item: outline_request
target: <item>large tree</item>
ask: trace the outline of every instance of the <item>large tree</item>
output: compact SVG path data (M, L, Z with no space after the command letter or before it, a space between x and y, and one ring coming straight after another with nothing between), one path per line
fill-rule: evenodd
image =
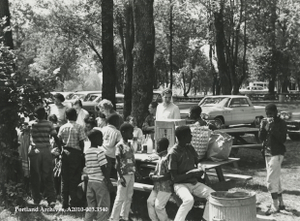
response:
M113 0L106 0L102 2L102 45L103 67L103 80L102 93L102 97L111 101L115 104L116 81L115 61L114 52L114 47L113 24Z
M4 36L4 40L0 38L0 43L3 42L4 42L4 46L5 45L11 49L13 49L13 44L12 33L10 29L10 17L9 4L8 0L0 0L0 20L5 19L5 21L2 25L2 21L0 24L0 35L1 37Z
M132 115L137 118L138 126L141 126L148 112L148 106L152 99L153 93L153 73L154 51L155 45L154 36L155 32L154 28L153 9L153 0L132 0L133 13L134 29L134 38L133 59L134 57L133 65L132 100Z

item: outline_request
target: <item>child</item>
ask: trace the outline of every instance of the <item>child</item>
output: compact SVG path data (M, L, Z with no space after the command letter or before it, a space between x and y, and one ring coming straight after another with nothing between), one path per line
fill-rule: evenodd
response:
M105 149L105 153L107 160L108 164L107 165L108 173L109 177L116 178L117 178L117 173L115 169L115 162L116 154L115 156L116 150L116 144L120 141L122 137L120 131L115 127L118 125L119 121L119 115L115 114L111 114L107 119L107 125L102 128L101 130L103 134L103 148Z
M42 182L49 206L54 207L56 201L55 192L52 174L53 167L52 160L52 156L50 150L50 136L54 137L55 141L60 149L60 143L53 125L49 120L45 120L46 114L44 107L38 107L35 111L36 116L38 120L31 122L32 130L31 128L32 144L32 149L29 154L30 160L30 172L32 192L34 204L39 205L42 198L40 191L41 183Z
M180 206L175 217L174 221L184 221L188 213L192 209L194 202L194 195L200 198L205 198L208 200L210 193L215 192L211 188L202 183L198 182L198 178L202 176L204 172L196 167L199 162L198 155L194 149L190 144L192 137L190 127L183 125L185 126L180 126L175 129L175 135L178 141L169 151L168 156L168 168L170 172L172 181L174 182L174 191L179 197L183 202ZM208 202L204 210L203 216L203 220L209 220Z
M121 214L123 215L122 220L128 220L129 213L132 199L134 182L135 182L135 164L134 151L131 145L128 140L133 138L133 126L128 123L123 123L120 128L120 130L122 137L121 141L116 145L116 154L117 164L118 178L117 195L113 207L111 215L110 220L115 221L119 221L120 215Z
M52 142L52 148L51 152L55 157L53 161L55 167L54 168L53 174L54 178L54 184L56 192L57 198L59 200L60 200L61 188L61 178L59 170L60 153L59 150L53 141ZM58 132L60 127L58 124L58 119L56 115L54 114L53 114L48 117L48 118L53 124L54 127L58 134Z
M66 210L69 206L69 197L71 198L70 203L70 207L78 207L82 206L82 202L78 199L77 194L77 187L81 180L81 173L84 166L84 157L83 155L84 141L86 137L83 126L76 123L77 115L75 108L71 108L66 110L66 115L68 122L62 126L59 131L58 136L64 144L64 149L62 153L62 208Z
M130 141L133 145L135 152L137 151L138 143L141 144L143 139L143 133L141 129L137 127L137 122L135 117L129 115L126 119L127 122L131 124L134 128L133 134L133 138L132 141ZM135 144L133 143L138 142Z
M279 212L279 210L285 210L285 206L282 197L282 191L280 176L281 171L281 167L286 149L284 143L286 140L287 128L286 124L284 120L277 116L278 112L275 104L268 104L265 108L267 118L262 120L260 127L259 133L259 137L263 142L263 148L265 157L267 173L267 187L272 196L273 202L269 209L266 211L266 215L268 215Z
M159 221L164 221L168 220L168 215L167 215L165 207L172 193L172 186L171 177L167 167L167 158L166 158L168 146L169 146L169 142L167 138L161 138L157 143L157 151L159 156L159 160L156 166L154 173L150 173L150 177L153 181L154 185L154 189L152 191L147 201L148 212L149 216L152 221L161 220Z
M87 193L86 194L88 208L85 214L85 221L92 221L94 217L97 220L107 220L109 215L110 199L109 192L113 187L107 172L107 167L106 169L107 161L105 155L105 151L103 147L101 147L103 139L102 138L102 132L93 128L89 133L88 137L91 143L91 147L86 151L85 155L86 171L88 175Z

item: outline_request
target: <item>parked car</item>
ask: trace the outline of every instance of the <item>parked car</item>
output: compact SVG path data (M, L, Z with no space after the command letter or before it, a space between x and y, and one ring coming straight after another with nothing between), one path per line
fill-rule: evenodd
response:
M76 91L68 101L72 103L73 103L78 99L84 100L84 98L90 94L101 93L101 91L77 91L77 93Z
M242 89L241 89L238 91L242 94L264 94L268 93L268 89L266 88L264 88L260 86L247 86L246 88Z
M265 111L264 106L254 106L250 100L247 96L237 95L218 95L214 96L207 96L202 99L198 105L202 107L202 115L203 119L208 120L213 120L217 128L221 128L223 126L235 125L240 124L252 124L257 127L260 121L256 120L266 116L265 115ZM186 118L189 113L189 109L184 109L186 110L181 110L181 117Z
M97 110L98 112L97 105L102 99L102 93L91 93L84 99L83 100L82 104L84 109L88 111L91 115L96 116L97 116ZM124 95L120 93L117 93L116 96L116 109L120 114L123 112L124 102Z
M288 110L280 111L280 117L286 122L287 126L287 131L288 135L291 140L300 140L300 109L293 109L292 111Z

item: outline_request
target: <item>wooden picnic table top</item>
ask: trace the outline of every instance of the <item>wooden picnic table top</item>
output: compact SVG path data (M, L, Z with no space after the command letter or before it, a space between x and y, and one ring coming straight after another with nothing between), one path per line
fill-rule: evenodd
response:
M200 162L207 170L222 166L223 165L230 164L239 161L239 158L230 158L228 159L223 161L217 162L212 161L208 160L203 160L205 161ZM158 160L157 159L155 160L150 161L148 160L152 157L158 158L157 154L153 153L152 154L142 153L135 153L135 157L136 161L138 161L152 164L156 164Z

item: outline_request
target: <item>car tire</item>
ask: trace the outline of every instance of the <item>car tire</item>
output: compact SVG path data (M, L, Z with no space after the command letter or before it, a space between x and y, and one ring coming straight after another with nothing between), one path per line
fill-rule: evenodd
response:
M299 141L300 139L300 134L288 134L289 138L293 141Z
M223 119L221 117L217 117L215 118L214 119L214 124L217 128L218 129L224 128L223 127L223 123L224 125Z

